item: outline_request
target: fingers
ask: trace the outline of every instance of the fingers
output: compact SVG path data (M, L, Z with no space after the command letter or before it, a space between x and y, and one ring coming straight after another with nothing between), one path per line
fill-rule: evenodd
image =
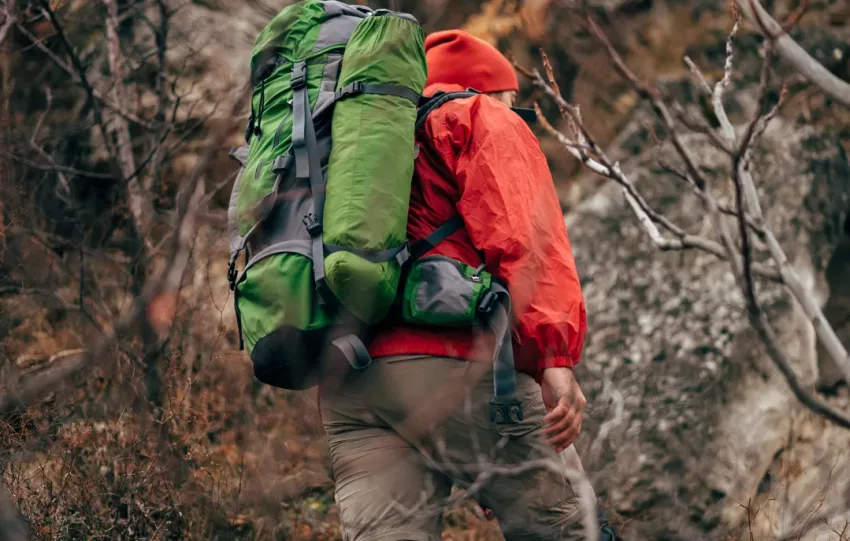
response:
M575 411L571 408L559 405L548 415L543 420L548 424L544 431L547 436L553 436L567 429L575 418Z
M546 432L549 437L546 442L558 449L565 448L576 439L579 433L581 424L581 413L575 410L570 410L556 423L547 428Z
M580 434L581 428L581 418L577 418L579 419L566 431L554 438L549 438L548 443L555 447L556 452L560 453L574 443Z
M562 398L554 409L543 418L547 425L543 432L548 437L546 442L554 447L558 453L570 446L577 438L580 433L581 428L584 405L581 400L571 403L567 400Z

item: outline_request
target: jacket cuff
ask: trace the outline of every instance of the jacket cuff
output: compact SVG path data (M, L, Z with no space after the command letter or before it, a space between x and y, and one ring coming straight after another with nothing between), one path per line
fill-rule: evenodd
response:
M555 355L557 356L552 356L541 359L538 365L538 373L536 378L538 382L542 381L543 371L548 368L557 368L564 367L572 369L577 363L568 355Z

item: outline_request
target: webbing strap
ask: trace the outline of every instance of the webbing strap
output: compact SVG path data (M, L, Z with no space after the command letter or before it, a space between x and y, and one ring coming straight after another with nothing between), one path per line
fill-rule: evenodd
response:
M325 251L328 255L339 252L348 252L358 256L372 263L381 263L390 261L394 259L402 266L410 257L410 252L407 243L400 246L380 251L370 251L358 248L353 248L330 244L325 244Z
M463 219L458 215L446 221L426 237L413 243L410 248L410 260L414 261L421 257L450 236L464 225Z
M303 221L311 237L314 279L321 304L328 303L324 264L324 250L322 238L323 211L325 199L325 184L322 172L315 131L307 90L307 66L303 60L293 66L291 77L291 86L293 90L293 114L292 147L295 158L296 177L300 179L309 178L313 204L313 212L306 215Z
M351 367L357 370L365 369L371 362L371 358L366 347L360 338L353 334L348 334L331 341L331 344L341 352Z
M494 335L496 340L494 355L494 394L490 402L491 407L490 412L491 420L498 424L515 424L523 420L522 403L516 398L516 376L512 342L511 323L512 316L510 296L507 289L494 281L491 285L490 291L496 298L494 303L490 303L489 310L483 316L484 323Z
M478 95L477 91L467 90L469 91L445 92L437 93L422 104L417 113L417 118L415 126L416 131L420 130L424 125L429 114L446 103L453 100L471 97Z
M534 109L514 107L511 107L512 111L514 112L521 118L528 123L534 123L538 120L536 112Z
M390 95L405 98L411 101L414 105L418 105L420 97L419 94L403 86L387 84L367 84L356 81L341 88L335 92L334 100L338 101L345 98L361 94L367 94Z

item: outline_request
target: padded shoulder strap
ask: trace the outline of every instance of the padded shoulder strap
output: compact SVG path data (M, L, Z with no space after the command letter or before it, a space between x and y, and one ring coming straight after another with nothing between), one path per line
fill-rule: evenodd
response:
M481 93L471 90L466 91L448 92L440 92L420 103L417 114L417 118L415 127L416 131L420 130L424 125L428 116L432 112L448 102L453 100L472 97Z
M420 100L419 109L417 114L416 129L417 131L423 127L429 114L443 105L450 101L474 96L481 93L473 89L469 89L465 91L449 92L438 92L431 97ZM535 123L537 120L537 115L534 109L513 107L510 109L528 123Z

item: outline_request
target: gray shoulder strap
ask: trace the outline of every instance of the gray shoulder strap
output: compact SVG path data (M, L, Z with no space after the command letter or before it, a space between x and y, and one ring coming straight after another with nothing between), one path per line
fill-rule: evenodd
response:
M506 288L494 281L488 293L490 299L483 299L479 309L483 307L486 311L483 319L485 326L494 334L496 342L494 356L494 394L490 402L490 412L491 420L498 424L516 424L523 420L522 403L516 398L516 376L512 338L512 313L510 296Z
M307 65L303 60L293 66L291 77L291 86L293 90L293 112L292 147L295 158L296 178L309 179L313 204L313 211L304 216L303 220L312 241L313 269L314 279L321 304L327 304L330 293L325 279L323 237L322 231L325 196L325 183L319 156L314 124L307 90Z

